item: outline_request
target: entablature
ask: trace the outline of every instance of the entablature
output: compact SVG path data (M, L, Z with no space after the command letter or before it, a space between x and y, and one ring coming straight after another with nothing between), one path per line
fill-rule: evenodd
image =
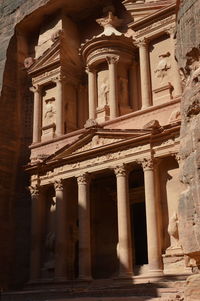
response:
M57 177L64 179L77 176L83 172L93 173L112 168L119 164L129 164L140 163L145 158L151 157L153 153L154 158L161 158L178 153L180 140L179 137L180 123L177 124L170 127L161 128L160 133L153 134L147 131L140 132L127 130L122 132L134 137L122 138L120 139L115 137L123 134L119 130L117 134L111 131L107 131L107 135L111 137L106 140L101 140L101 144L98 145L98 129L78 141L73 143L71 146L71 153L69 148L64 147L64 148L35 166L28 166L27 169L32 175L32 182L39 174L41 185L47 185L54 182ZM84 140L88 141L80 147L81 140L83 144ZM102 135L106 135L105 130ZM79 144L76 148L74 147ZM100 131L99 136L101 136Z

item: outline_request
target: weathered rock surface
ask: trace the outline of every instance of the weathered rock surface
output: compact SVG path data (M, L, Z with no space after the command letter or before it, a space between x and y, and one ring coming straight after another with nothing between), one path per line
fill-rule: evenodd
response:
M181 2L178 14L177 33L177 56L179 64L185 76L185 89L183 95L181 107L182 120L181 133L181 144L180 148L181 166L181 181L186 184L186 189L181 196L179 202L179 230L180 240L183 247L184 253L194 258L199 265L200 245L200 186L199 181L200 175L199 170L200 146L199 142L200 138L199 130L200 124L200 105L199 101L200 93L199 77L200 65L200 39L199 32L200 26L199 22L200 6L200 0L195 0L191 1L183 0Z
M26 88L23 93L21 87L27 85L22 69L24 57L27 56L25 47L19 46L15 31L15 26L23 19L34 10L50 1L47 0L36 1L16 0L6 0L0 2L0 39L1 43L0 54L0 89L1 93L0 102L0 196L0 236L1 240L0 257L0 288L6 288L9 283L15 285L13 281L16 278L18 283L24 282L28 275L29 240L25 238L29 237L29 209L30 205L28 195L25 187L29 184L21 167L26 164L29 154L27 145L30 144L31 130L27 125L31 123L32 100L28 97L25 101Z
M195 274L197 275L193 275L189 277L188 277L186 285L185 294L185 301L195 301L199 300L200 296L200 274Z

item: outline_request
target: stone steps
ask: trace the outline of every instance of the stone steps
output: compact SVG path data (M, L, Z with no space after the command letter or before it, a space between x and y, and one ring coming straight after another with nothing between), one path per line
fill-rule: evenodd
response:
M178 280L174 279L165 280L153 283L140 283L136 284L123 282L117 282L114 280L96 280L89 283L80 282L54 283L40 283L28 286L22 291L8 292L2 293L2 301L72 301L105 301L141 301L145 300L158 301L168 301L170 297L175 297L179 292L183 290L185 283L185 279Z

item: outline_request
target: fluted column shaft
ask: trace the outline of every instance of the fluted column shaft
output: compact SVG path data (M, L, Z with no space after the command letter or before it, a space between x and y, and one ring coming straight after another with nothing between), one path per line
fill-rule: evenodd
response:
M35 86L30 88L30 91L34 93L34 105L33 122L33 143L36 143L41 141L41 105L41 97L40 88L39 86Z
M91 68L87 68L88 78L88 89L89 107L89 119L95 119L96 117L96 113L97 99L97 90L96 77L96 73L95 71L90 69Z
M112 57L107 57L108 66L109 70L109 98L110 114L110 118L112 119L117 117L118 115L118 98L117 79L117 64L119 60L119 56L114 56Z
M140 66L141 86L142 107L142 109L144 109L150 106L151 106L151 89L150 70L150 66L148 49L148 45L147 41L143 40L138 43L139 47Z
M117 184L117 201L118 223L118 246L119 270L119 277L132 277L132 252L131 241L130 218L130 208L129 204L128 185L128 175L124 164L116 167L114 171L116 176Z
M67 270L67 244L66 246L67 240L67 227L66 222L67 218L66 213L67 215L66 201L64 198L64 192L63 181L61 180L57 180L54 184L56 200L56 232L55 253L55 277L57 280L64 279L66 278Z
M87 174L83 174L77 178L78 186L78 191L79 223L79 279L86 280L92 279L91 278L91 249L90 226L90 211L89 188L89 179Z
M35 281L39 279L40 278L41 260L42 238L42 225L43 219L42 212L42 207L41 192L38 185L34 186L30 186L31 197L31 205L32 203L31 210L31 245L30 266L30 281Z
M157 209L156 198L155 183L154 174L153 161L152 159L148 159L143 161L144 178L145 188L145 196L146 210L147 232L148 252L148 256L149 272L155 275L161 275L162 273L161 254L160 250L159 237L158 223L157 218Z

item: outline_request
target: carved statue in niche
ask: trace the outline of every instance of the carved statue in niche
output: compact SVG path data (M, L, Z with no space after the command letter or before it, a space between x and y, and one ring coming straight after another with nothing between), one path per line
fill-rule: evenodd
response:
M109 87L108 78L108 74L107 70L103 70L98 73L98 109L103 109L107 104L108 106L109 100Z
M163 81L164 77L166 77L168 71L171 67L171 63L170 65L169 60L170 53L168 52L164 54L161 54L159 55L160 61L159 61L157 66L154 72L155 72L155 76L160 79L161 83Z
M45 241L45 246L44 244L45 250L45 261L42 269L46 277L47 276L51 276L51 275L53 272L55 265L55 222L56 202L56 198L54 197L52 197L50 201L48 213L47 218L47 231Z
M98 108L102 108L106 105L108 104L108 97L109 89L108 82L102 82L99 88L98 99Z
M45 100L44 115L44 126L47 126L51 124L55 121L55 112L56 114L55 105L55 98L53 97Z
M168 231L168 232L170 236L171 242L171 246L169 247L170 249L181 248L181 246L179 241L179 237L178 222L179 224L177 213L175 212L169 220Z

